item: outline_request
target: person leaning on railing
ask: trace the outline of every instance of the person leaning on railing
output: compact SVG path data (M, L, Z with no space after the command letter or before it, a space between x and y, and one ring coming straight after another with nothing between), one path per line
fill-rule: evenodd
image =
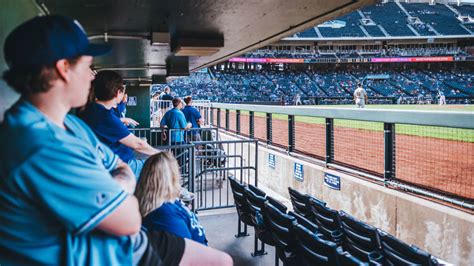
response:
M171 145L179 145L184 143L184 130L188 130L192 125L191 123L187 123L186 119L183 112L181 110L183 106L181 98L174 98L172 101L173 108L165 113L159 125L163 128L167 128L169 132L169 140Z
M134 172L137 177L138 177L145 161L135 158L134 150L135 151L148 156L155 154L159 151L148 144L146 140L141 139L132 134L116 114L113 108L122 101L125 93L125 89L122 77L117 72L107 70L98 72L92 84L93 89L95 96L95 101L88 104L84 110L77 115L88 124L100 140L109 147L125 162L127 162Z
M136 182L130 167L126 164L106 146L102 144L86 124L72 115L68 115L69 109L83 106L87 101L90 83L94 78L91 68L93 56L103 54L110 50L109 46L89 44L86 33L77 21L61 16L44 16L34 18L17 27L7 36L4 46L4 56L9 68L3 75L4 80L22 96L7 112L4 121L0 126L0 169L2 180L0 184L0 265L220 265L232 265L232 259L227 254L161 231L148 232L141 230L141 218L137 200L133 195Z
M182 110L188 123L189 123L193 124L191 128L199 128L204 124L204 120L199 110L192 106L193 101L191 96L187 96L183 99L186 104L186 105ZM200 141L201 139L200 131L198 130L190 130L191 139L189 140L196 141Z

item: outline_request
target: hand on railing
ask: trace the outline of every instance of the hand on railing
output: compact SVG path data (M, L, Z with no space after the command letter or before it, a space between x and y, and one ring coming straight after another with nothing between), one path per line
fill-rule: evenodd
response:
M127 117L123 118L120 119L122 123L123 123L127 126L131 126L136 127L138 124L139 126L139 123L133 119L129 118L125 118Z
M161 137L162 141L166 141L167 139L167 133L166 132L168 131L164 130L161 132Z

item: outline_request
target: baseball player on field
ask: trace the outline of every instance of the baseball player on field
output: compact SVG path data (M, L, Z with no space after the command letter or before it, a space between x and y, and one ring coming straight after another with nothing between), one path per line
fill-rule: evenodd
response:
M354 97L355 103L358 109L359 108L363 108L365 107L365 103L368 102L368 98L367 93L360 83L357 84L357 89L355 90L353 95Z

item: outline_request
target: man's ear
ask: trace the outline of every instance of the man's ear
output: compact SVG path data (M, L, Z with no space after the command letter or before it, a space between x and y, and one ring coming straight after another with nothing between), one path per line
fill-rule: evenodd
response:
M69 81L69 72L70 66L69 61L65 59L61 59L56 62L55 66L58 73L59 77L65 81Z

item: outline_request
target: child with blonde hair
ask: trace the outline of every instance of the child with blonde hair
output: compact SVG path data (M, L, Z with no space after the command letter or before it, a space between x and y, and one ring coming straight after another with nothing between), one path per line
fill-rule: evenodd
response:
M191 239L197 242L207 245L204 228L200 224L195 214L188 209L179 198L181 190L179 182L180 178L179 166L173 155L169 152L161 152L148 158L143 167L135 194L138 199L141 215L144 217L143 224L148 230L154 230L165 231L181 237Z

